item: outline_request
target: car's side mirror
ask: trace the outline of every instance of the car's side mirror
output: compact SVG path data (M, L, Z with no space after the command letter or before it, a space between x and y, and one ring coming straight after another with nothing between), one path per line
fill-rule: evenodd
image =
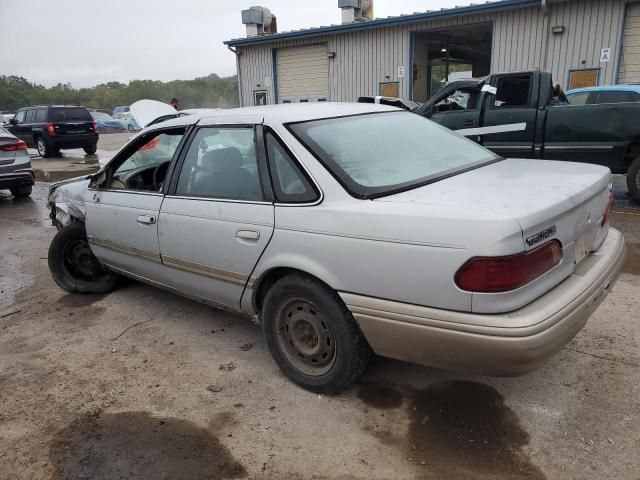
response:
M17 123L17 122L15 118L11 118L9 121L9 124L12 125L16 125Z
M106 170L104 170L96 173L90 176L89 188L93 188L97 189L106 182Z

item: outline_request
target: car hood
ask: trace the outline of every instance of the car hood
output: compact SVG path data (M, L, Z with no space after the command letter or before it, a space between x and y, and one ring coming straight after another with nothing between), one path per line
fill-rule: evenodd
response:
M170 105L159 101L144 99L145 100L140 100L134 103L130 106L130 112L136 121L138 125L143 126L143 127L148 125L156 119L164 116L177 114L177 111Z

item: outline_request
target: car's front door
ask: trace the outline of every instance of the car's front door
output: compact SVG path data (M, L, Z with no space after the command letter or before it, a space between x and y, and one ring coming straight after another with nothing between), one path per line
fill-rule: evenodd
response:
M15 116L12 124L8 129L12 134L24 141L30 146L33 146L33 140L32 135L28 134L27 130L25 126L26 110L20 110Z
M91 191L91 201L86 204L86 225L87 235L93 252L101 262L111 267L145 279L155 280L162 276L163 267L161 261L158 240L157 221L161 205L164 197L162 191L165 176L170 163L178 150L186 130L182 127L176 129L156 130L143 135L121 152L106 169L104 182Z
M235 309L239 308L243 290L251 281L251 275L257 262L270 240L274 229L274 207L263 148L258 148L256 138L262 126L216 126L201 126L195 133L172 178L169 192L161 208L158 225L160 248L163 264L168 267L164 283L194 297Z

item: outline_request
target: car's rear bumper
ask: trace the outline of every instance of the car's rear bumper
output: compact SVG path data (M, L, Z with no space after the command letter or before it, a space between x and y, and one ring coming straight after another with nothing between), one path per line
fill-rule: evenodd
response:
M0 174L0 189L7 189L22 185L33 185L35 182L33 171L29 168L22 171Z
M611 229L602 247L582 261L573 275L546 294L527 306L514 312L493 315L453 312L345 293L340 294L355 318L373 350L379 355L431 366L464 370L494 376L514 376L527 373L539 367L560 350L583 328L587 320L611 289L623 265L625 253L624 237L617 230Z
M57 135L48 137L48 141L50 145L63 149L80 148L97 143L99 136L98 134L77 134L73 135Z

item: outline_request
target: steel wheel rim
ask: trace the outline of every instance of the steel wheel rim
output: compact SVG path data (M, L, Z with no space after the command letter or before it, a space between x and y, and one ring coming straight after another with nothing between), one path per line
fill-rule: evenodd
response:
M283 302L276 315L275 329L276 342L279 349L292 366L305 374L313 376L322 376L331 370L335 362L336 356L336 345L335 336L331 327L330 323L320 309L310 302L300 298L295 298Z
M37 150L40 156L44 156L46 152L46 148L44 142L41 138L38 138L37 142Z
M77 239L68 243L63 252L63 258L65 266L73 277L86 281L93 281L107 276L107 272L102 267L92 252L86 239Z

